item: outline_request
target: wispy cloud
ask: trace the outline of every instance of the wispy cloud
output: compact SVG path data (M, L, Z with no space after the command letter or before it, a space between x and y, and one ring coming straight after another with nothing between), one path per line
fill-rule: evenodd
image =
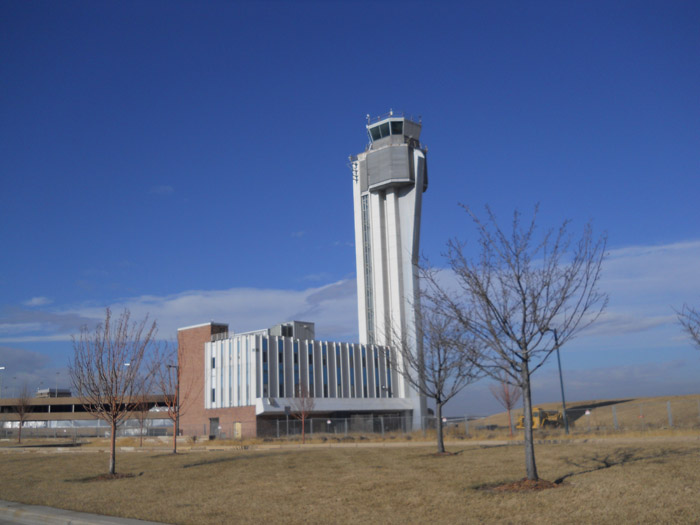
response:
M332 245L332 246L337 247L355 247L354 242L346 241L334 241Z
M40 306L44 306L52 303L53 301L46 297L41 296L37 297L34 297L22 303L24 306L33 307Z
M163 196L172 194L175 191L172 185L158 185L150 188L149 192L150 194L161 195Z
M304 236L306 232L304 231L296 231L289 234L294 238L300 238Z
M174 339L178 328L207 321L231 322L231 330L242 331L268 327L280 322L295 319L315 322L318 337L346 340L357 340L357 312L356 289L354 280L345 280L327 285L298 290L240 288L207 291L195 290L164 296L147 295L128 298L110 305L115 312L127 307L135 318L141 318L147 315L158 322L160 336L166 339ZM67 340L84 325L92 326L104 318L104 307L85 305L67 309L61 312L46 312L16 308L4 311L0 316L0 343L10 343Z
M39 352L0 345L0 366L4 366L6 370L0 371L2 378L2 397L14 397L25 384L31 390L41 387L55 387L56 383L61 388L68 388L70 384L69 376L66 368L52 366L51 358Z
M317 282L328 281L331 277L329 273L323 272L319 273L306 275L302 277L302 280L312 282Z

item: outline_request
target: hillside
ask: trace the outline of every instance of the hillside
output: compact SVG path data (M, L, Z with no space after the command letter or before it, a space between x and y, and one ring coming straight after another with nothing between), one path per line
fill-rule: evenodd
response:
M659 428L700 428L700 395L688 395L686 396L673 396L579 401L567 402L567 416L577 430L594 430L615 429L615 419L617 419L617 429L640 430ZM482 427L494 425L507 428L507 412L502 412L474 421L476 425ZM561 410L561 403L546 403L532 406L548 410ZM521 407L512 411L512 419L514 426L523 412ZM669 418L669 403L670 405L670 421Z

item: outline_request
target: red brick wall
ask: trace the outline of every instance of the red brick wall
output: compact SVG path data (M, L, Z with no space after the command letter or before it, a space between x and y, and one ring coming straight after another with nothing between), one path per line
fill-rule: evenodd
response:
M205 370L204 343L211 341L212 335L228 331L228 325L213 323L202 325L178 331L178 356L181 369L181 404L180 427L183 434L203 436L209 434L210 426L210 418L219 418L219 424L222 432L231 437L234 431L234 423L240 422L243 437L256 437L256 419L254 406L225 408L205 410Z

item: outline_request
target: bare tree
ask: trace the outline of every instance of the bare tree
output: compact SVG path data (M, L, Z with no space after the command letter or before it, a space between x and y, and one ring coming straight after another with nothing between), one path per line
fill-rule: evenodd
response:
M20 390L14 409L19 419L18 436L18 443L21 443L22 429L25 422L33 409L31 402L32 397L29 389L26 383L24 383Z
M523 391L516 385L510 384L506 375L501 373L497 383L490 385L490 390L492 394L502 406L506 409L508 420L510 437L513 438L513 427L511 413L512 410L520 399Z
M438 453L445 453L442 420L442 412L444 405L464 388L481 377L480 371L477 365L479 358L478 341L451 316L437 308L430 298L430 294L420 293L416 304L417 320L415 329L405 337L401 338L395 334L393 338L398 351L394 368L421 394L434 400L436 408L437 449ZM420 274L429 277L423 281L427 284L435 282L431 268L422 268ZM422 346L422 354L414 349L418 346Z
M694 344L700 349L700 310L697 309L688 305L684 305L680 311L676 311L679 321L684 329L690 337Z
M156 388L163 397L167 414L173 424L173 453L177 454L177 436L179 432L179 418L186 410L192 397L193 383L191 375L188 381L183 381L182 369L187 366L185 361L186 355L166 345L154 361L156 365L154 375Z
M85 325L81 330L80 334L73 337L74 357L69 367L72 383L76 393L81 397L86 411L110 424L111 438L109 473L115 475L115 449L117 426L136 409L145 387L144 376L141 372L142 365L147 358L147 354L156 350L156 322L148 323L148 316L138 322L131 322L129 311L125 309L117 319L113 318L110 309L106 308L105 322L98 324L92 333Z
M548 230L539 235L536 228L537 206L529 224L523 225L519 211L514 213L511 232L507 232L500 228L492 211L487 207L488 220L482 221L465 206L478 231L478 257L470 259L463 243L453 240L448 243L447 259L456 279L458 291L453 294L440 287L436 301L486 348L478 366L497 380L502 373L522 390L525 425L525 452L527 479L538 480L533 441L531 389L531 375L544 364L551 354L570 340L582 329L596 320L607 304L607 297L598 287L606 244L605 236L594 238L590 223L586 225L580 238L574 243L568 229L570 221L564 221L557 230Z
M302 444L305 444L305 421L313 411L315 407L315 398L312 397L308 389L305 385L297 385L295 395L291 400L290 404L292 416L301 421L302 435Z

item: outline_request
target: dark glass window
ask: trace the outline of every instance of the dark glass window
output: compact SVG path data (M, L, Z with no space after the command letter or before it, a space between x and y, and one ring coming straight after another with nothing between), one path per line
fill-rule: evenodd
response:
M283 342L280 338L278 341L278 373L279 393L279 397L284 397L285 394L284 389L284 347Z
M401 121L392 121L391 124L391 131L392 135L399 135L403 134L403 122Z
M379 140L381 137L379 127L377 126L378 127L370 128L370 133L373 141L374 140Z
M381 397L380 394L379 368L378 353L376 348L373 349L374 359L374 368L375 390L375 397Z
M390 123L386 122L379 126L380 131L382 139L383 138L389 136L390 132L389 128L389 124Z
M342 397L341 378L341 352L339 347L336 347L336 374L337 388L336 397Z
M215 368L215 357L212 357L211 362L211 367L214 368Z
M299 373L299 357L298 359L299 351L298 342L295 341L293 345L293 357L294 365L293 369L294 373L294 381L295 391L299 391L300 378Z
M211 402L214 403L215 403L215 390L216 389L212 388L211 393Z
M363 395L364 397L368 397L367 395L368 391L367 389L368 385L367 380L367 373L366 354L366 350L364 346L361 349L361 359L362 373Z

